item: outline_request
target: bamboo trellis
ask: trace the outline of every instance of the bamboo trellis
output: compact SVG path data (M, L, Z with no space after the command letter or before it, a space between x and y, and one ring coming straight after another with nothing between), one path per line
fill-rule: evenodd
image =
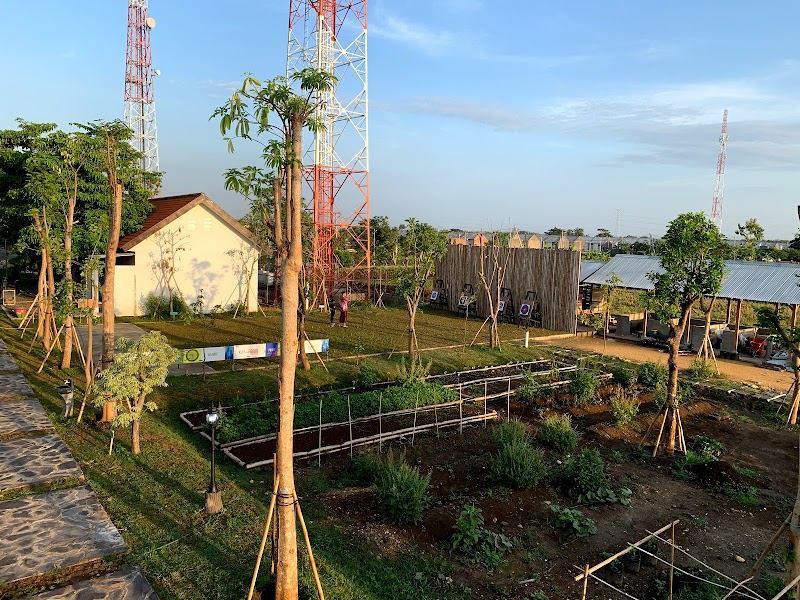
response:
M580 266L580 253L569 250L547 249L509 248L491 249L487 247L476 247L460 245L450 245L446 254L436 265L436 278L444 281L450 309L455 311L464 283L473 284L476 301L472 306L478 314L485 317L489 309L486 294L480 283L480 252L500 251L500 264L505 263L505 253L511 253L504 279L504 286L511 288L516 309L522 303L528 290L536 292L537 300L541 303L542 327L551 330L573 332L575 328Z

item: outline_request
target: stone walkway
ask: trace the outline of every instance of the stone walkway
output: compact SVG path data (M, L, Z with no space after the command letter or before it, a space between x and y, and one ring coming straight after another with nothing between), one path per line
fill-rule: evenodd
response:
M0 596L16 582L23 583L25 579L52 574L53 569L63 569L127 552L127 545L89 486L81 486L20 497L0 503ZM46 484L82 475L79 465L59 436L53 432L53 425L4 343L0 339L0 491L21 490L30 486ZM143 599L157 600L155 593L138 567L133 567L42 594L35 598L107 598L123 600Z

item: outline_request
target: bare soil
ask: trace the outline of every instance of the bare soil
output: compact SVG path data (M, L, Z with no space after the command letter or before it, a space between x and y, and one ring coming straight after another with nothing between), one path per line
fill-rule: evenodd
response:
M617 504L578 506L558 489L544 483L531 490L512 490L496 485L489 476L494 448L490 435L492 425L465 428L464 433L428 433L405 447L407 461L432 474L430 492L434 502L415 526L394 526L381 521L377 498L371 488L355 487L325 491L318 499L328 521L374 543L377 552L386 558L403 552L445 557L456 566L445 576L443 585L468 585L476 598L509 598L522 600L541 589L551 600L581 597L581 586L573 580L585 563L594 564L677 518L676 541L683 549L720 571L741 580L791 509L796 486L798 433L774 424L768 413L749 409L743 404L722 404L699 398L681 411L687 440L699 434L722 441L726 450L719 461L688 469L690 474L677 474L673 459L650 459L651 447L638 448L643 435L658 413L646 395L635 423L622 428L614 426L607 403L570 411L581 436L579 447L597 448L604 458L615 489L625 486L634 492L630 508ZM494 570L450 550L450 540L458 514L470 503L482 508L487 528L512 538L514 547L503 566ZM553 526L550 504L578 508L597 522L598 534L575 540L565 540ZM665 567L643 565L639 574L627 573L621 587L635 598L647 598L645 589ZM349 459L342 455L324 458L322 472L334 479L348 467ZM511 412L537 429L540 411L515 403ZM742 504L730 492L735 486L756 488L755 505ZM587 598L617 598L596 583L590 584ZM779 564L773 560L752 582L756 589L764 572L783 577ZM548 451L548 459L554 469L561 457ZM492 408L505 410L504 399ZM609 580L608 569L597 574ZM781 540L776 549L784 548L788 540ZM310 464L300 469L317 470ZM751 469L741 474L736 467Z

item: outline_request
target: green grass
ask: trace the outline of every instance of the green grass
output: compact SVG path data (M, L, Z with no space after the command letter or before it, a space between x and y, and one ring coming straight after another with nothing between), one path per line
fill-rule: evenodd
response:
M120 431L109 457L107 428L60 418L60 402L53 389L68 374L55 369L56 359L52 357L40 376L35 374L44 355L38 346L29 354L30 338L19 340L19 332L0 319L0 334L24 371L62 438L80 463L83 472L130 547L126 562L140 565L162 599L228 598L237 600L245 596L261 536L271 489L271 471L246 472L223 458L218 461L218 485L222 491L225 511L211 518L203 512L203 493L209 481L209 442L191 432L179 418L179 412L206 407L212 402L227 402L238 396L255 399L274 397L277 387L277 370L273 364L264 369L221 373L209 376L169 377L169 386L152 394L160 409L143 417L141 435L142 455L131 455L128 431ZM327 597L342 599L422 599L432 597L453 600L470 597L470 591L447 581L448 565L444 559L396 552L391 555L363 540L359 532L345 530L312 492L301 499ZM349 329L329 328L326 315L315 313L309 320L309 336L332 338L332 358L327 371L317 364L309 372L298 371L297 387L307 389L348 385L358 371L358 360L347 358L358 345L367 353L404 349L405 313L393 309L351 314ZM155 322L142 325L150 329L161 329L173 343L182 347L276 340L280 318L274 311L266 316L216 320L214 330L197 323ZM425 351L423 357L433 362L433 373L538 358L544 351L508 343L502 351L482 346ZM422 314L417 325L421 347L463 344L463 319L440 314ZM395 374L400 358L386 355L366 360L387 378ZM301 581L313 588L304 553L301 557ZM74 368L67 373L76 381L76 400L82 387L82 369ZM500 334L507 339L522 334L513 326L504 326ZM481 322L468 320L468 342L473 338Z

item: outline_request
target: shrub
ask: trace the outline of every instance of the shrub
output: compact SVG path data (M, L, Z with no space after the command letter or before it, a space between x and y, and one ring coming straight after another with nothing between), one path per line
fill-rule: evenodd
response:
M396 381L402 385L408 387L412 387L424 383L432 366L431 360L426 365L419 361L414 361L407 363L405 357L402 357L397 376Z
M709 362L700 358L696 358L687 370L688 377L695 380L707 380L716 376L717 372L713 365Z
M554 504L549 507L556 519L555 524L556 528L563 529L567 538L577 538L595 534L597 533L597 527L594 521L590 518L586 516L580 511L575 509L563 508Z
M635 396L628 394L623 391L614 395L611 400L611 411L617 426L623 426L632 422L638 413L639 409L639 403Z
M533 373L526 371L522 373L523 382L516 388L515 393L518 398L523 402L532 403L536 401L543 393L542 386Z
M599 386L599 382L594 372L584 368L580 368L573 373L568 387L568 391L574 398L576 405L580 406L588 404L594 399L596 391Z
M357 483L370 486L374 484L383 467L383 459L379 453L374 451L365 451L354 455L351 460L351 473L353 480Z
M504 535L493 532L484 527L484 519L481 508L471 505L465 505L453 528L457 531L451 537L452 549L475 557L486 565L491 567L500 565L503 560L501 556L513 548L512 542Z
M625 389L632 387L637 382L635 370L624 367L616 367L612 372L612 382L618 384Z
M694 436L692 439L691 446L692 450L698 454L713 460L718 459L724 452L724 445L717 439L704 436Z
M665 366L651 362L647 362L637 366L636 380L638 384L646 388L655 390L661 384L666 385L668 378L668 370Z
M430 482L430 474L424 476L420 474L419 469L408 465L403 454L396 458L391 450L382 465L381 469L376 478L375 484L380 504L380 511L387 521L399 525L416 523L421 519L423 511L428 507L430 500L427 494L427 490Z
M147 297L142 300L142 308L145 315L152 318L159 319L171 319L169 298L151 293ZM172 302L172 310L177 313L177 318L181 319L190 318L193 314L191 310L184 300L178 295L174 295Z
M364 388L369 387L381 381L380 374L372 366L365 362L360 365L355 381L355 386L359 388Z
M566 461L556 475L557 480L569 495L582 503L609 503L618 502L629 506L631 493L629 489L623 487L618 494L611 489L609 478L604 470L604 462L598 451L593 449L585 449L579 454Z
M653 391L653 396L654 402L659 410L663 409L664 406L667 400L667 386L666 382L657 384Z
M536 486L545 475L547 470L544 460L544 453L540 450L532 448L526 440L516 439L500 447L499 453L494 459L492 465L492 477L499 482L520 489L528 489Z
M517 419L513 419L495 426L492 430L492 438L496 445L501 448L515 441L520 441L528 443L529 439L528 426Z
M546 417L537 434L537 438L543 443L551 447L560 452L568 452L574 449L577 444L578 435L572 425L571 418L569 414L553 414Z

